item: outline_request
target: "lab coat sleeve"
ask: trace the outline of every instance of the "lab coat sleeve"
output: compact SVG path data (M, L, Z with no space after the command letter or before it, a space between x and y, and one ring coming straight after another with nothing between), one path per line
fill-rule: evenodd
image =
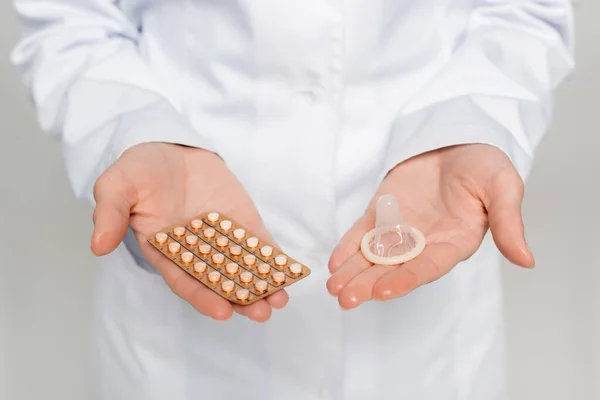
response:
M449 146L470 143L483 143L495 146L505 152L524 179L530 170L535 150L551 121L553 92L571 71L573 67L572 49L573 45L572 8L569 0L477 0L466 30L441 70L407 102L399 114L389 145L384 167L387 172L402 161L425 152Z
M36 106L39 121L44 132L60 140L70 181L77 197L93 201L93 186L98 176L126 150L134 145L147 142L166 142L214 150L210 138L195 131L180 112L140 54L139 45L140 30L131 16L127 17L112 0L14 0L22 32L22 38L13 51L12 60L19 70Z

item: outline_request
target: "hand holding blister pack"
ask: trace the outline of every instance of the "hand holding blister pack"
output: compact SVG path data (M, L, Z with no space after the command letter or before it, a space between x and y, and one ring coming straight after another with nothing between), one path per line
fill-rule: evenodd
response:
M396 198L389 194L379 197L376 207L376 224L374 229L366 233L361 242L361 250L366 259L374 264L383 265L391 265L402 264L415 258L422 253L425 247L425 237L419 230L404 223L401 217L401 213L399 204Z
M147 241L153 246L191 276L220 296L234 303L242 305L250 305L276 292L309 276L311 272L308 267L294 260L275 246L256 236L234 220L219 212L208 212L192 219L163 229L147 237Z

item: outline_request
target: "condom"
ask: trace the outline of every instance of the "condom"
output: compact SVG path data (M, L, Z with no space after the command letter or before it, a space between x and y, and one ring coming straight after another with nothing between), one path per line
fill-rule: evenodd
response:
M361 244L361 250L366 259L374 264L383 265L393 265L402 264L415 258L421 254L425 247L426 242L424 236L419 230L404 223L401 217L400 207L396 198L389 193L380 197L377 202L376 209L376 221L375 228L364 235Z

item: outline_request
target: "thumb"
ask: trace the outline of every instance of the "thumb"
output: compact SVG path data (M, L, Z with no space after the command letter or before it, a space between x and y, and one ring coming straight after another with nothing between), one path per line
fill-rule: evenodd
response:
M503 169L492 178L484 194L483 202L488 214L490 228L495 244L503 255L512 263L527 268L534 268L534 258L525 239L521 208L524 195L524 184L516 169L512 166Z
M123 176L123 175L116 166L112 166L99 177L94 187L94 197L96 201L96 205L93 216L94 226L94 230L91 241L91 250L97 256L102 256L110 253L116 249L125 236L128 228L130 213L131 209L136 202L136 196L135 189Z

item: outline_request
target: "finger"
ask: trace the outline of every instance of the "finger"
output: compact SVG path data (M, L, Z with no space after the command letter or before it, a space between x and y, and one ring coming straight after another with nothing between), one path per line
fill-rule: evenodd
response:
M94 254L98 256L106 255L114 250L122 241L127 231L129 222L130 212L136 201L136 197L134 188L130 186L116 168L112 167L97 179L94 189L94 196L96 201L96 205L93 216L94 226L94 230L91 241L91 249Z
M375 265L365 270L365 271L354 278L343 288L339 294L338 301L341 307L345 309L351 309L373 299L373 290L374 286L379 279L390 272L398 268L398 266L391 266Z
M233 304L234 310L240 314L245 316L254 321L259 322L264 322L268 321L272 313L272 309L266 300L262 299L250 305L241 305Z
M466 258L459 249L455 245L448 243L435 243L427 246L421 255L391 271L380 278L375 284L373 288L373 297L378 300L384 301L403 296L423 285L433 282L448 273L457 264Z
M233 308L231 303L212 291L169 260L157 250L147 243L142 243L142 249L145 257L157 270L161 275L166 283L175 294L190 304L200 313L216 320L226 320L230 319L233 313Z
M333 296L337 296L344 287L353 279L372 265L363 255L362 252L358 251L338 269L327 281L327 289Z
M267 297L266 296L266 301L270 304L272 308L279 309L280 309L284 308L287 304L289 300L289 296L287 292L285 290L281 290Z
M188 303L203 315L210 317L216 320L229 320L234 312L231 303L218 295L190 276L182 270L170 264L168 267L159 271L167 284L175 294Z
M504 169L492 179L484 195L483 202L487 210L490 228L494 240L499 250L510 262L523 267L532 268L535 264L533 256L525 239L521 208L524 194L524 187L522 179L513 167Z
M360 250L360 246L363 236L374 227L374 219L370 213L364 214L342 238L340 242L333 252L329 262L329 269L331 273L335 273L339 269L356 253Z
M235 311L257 322L264 322L268 321L272 314L272 308L283 308L287 303L289 298L287 294L283 289L282 291L277 292L263 300L258 301L252 305L246 306L238 305L234 304L233 306Z
M248 306L234 305L235 311L257 322L267 322L272 314L272 308L281 309L287 304L289 297L287 293L283 290L281 290L266 298Z

